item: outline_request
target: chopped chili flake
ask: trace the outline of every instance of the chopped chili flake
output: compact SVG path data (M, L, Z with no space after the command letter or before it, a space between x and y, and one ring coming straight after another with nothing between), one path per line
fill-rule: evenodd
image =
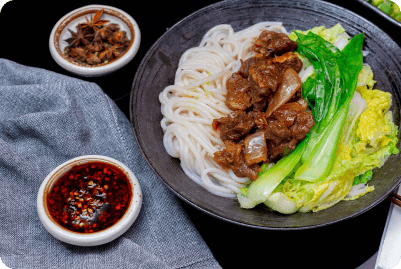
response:
M91 233L103 230L115 224L124 214L130 202L132 195L131 186L127 177L120 169L112 165L100 162L94 162L88 164L76 166L70 171L65 174L55 183L55 187L50 192L47 197L48 207L50 214L57 223L66 228L73 231L83 233ZM107 176L114 178L113 185L104 184L111 179ZM107 190L107 194L103 191Z

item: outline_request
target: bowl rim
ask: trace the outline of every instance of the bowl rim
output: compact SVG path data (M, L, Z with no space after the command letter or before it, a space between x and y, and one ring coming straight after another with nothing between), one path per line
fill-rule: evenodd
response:
M78 8L68 13L58 20L51 32L49 39L49 48L51 55L58 65L70 72L86 77L99 76L115 71L129 63L134 57L139 49L141 41L141 34L140 29L136 21L129 14L122 10L108 5L96 5L89 5ZM62 31L74 20L88 16L94 12L103 9L105 14L116 17L118 19L123 21L127 26L131 32L131 36L134 36L127 49L122 56L107 63L92 66L86 65L81 65L70 60L62 53L59 47L59 39Z
M263 230L281 231L304 230L323 227L356 217L368 211L386 199L386 197L392 193L400 184L401 180L401 174L398 178L384 194L384 195L367 206L352 214L346 217L328 222L314 225L295 227L271 227L252 224L230 219L212 212L198 204L185 197L172 187L168 183L158 172L150 161L142 144L136 129L138 125L133 110L135 97L138 95L136 92L134 87L140 72L137 71L134 77L130 94L130 105L129 110L131 126L133 131L136 142L140 151L146 162L154 173L165 186L179 198L191 206L207 214L223 221L245 227ZM212 4L197 10L182 19L169 28L169 29L158 38L147 51L140 64L137 70L141 70L146 63L146 60L154 49L167 34L173 29L178 26L191 17L195 17L207 9L214 9L218 6L231 2L230 0L225 0ZM350 13L354 16L363 21L378 28L377 26L366 18L348 9L330 2L326 2L322 0L313 0L311 1L330 6ZM387 35L389 39L396 43L393 38L382 30L383 33ZM289 0L293 2L298 2L301 0ZM277 0L267 1L268 2L277 2Z
M133 172L128 167L118 160L106 156L98 155L85 155L74 158L62 163L51 171L42 182L37 195L37 211L41 222L48 232L61 241L78 246L94 246L107 243L115 239L127 231L137 218L141 209L143 197L142 191L139 182ZM56 223L52 217L50 216L47 208L46 195L53 187L55 182L60 179L62 175L69 171L75 166L94 162L100 162L110 164L122 170L129 180L131 185L132 195L129 207L127 209L122 218L113 225L103 230L88 234L71 231Z

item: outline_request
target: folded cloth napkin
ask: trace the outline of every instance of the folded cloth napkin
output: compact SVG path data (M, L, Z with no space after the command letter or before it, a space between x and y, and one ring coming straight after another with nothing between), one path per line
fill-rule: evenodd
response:
M8 60L0 59L0 251L0 256L5 265L13 269L20 268L187 268L221 268L207 246L182 208L179 201L156 177L149 168L138 150L129 121L110 98L95 84L36 68L24 66ZM103 155L117 159L127 165L134 173L140 182L143 194L143 203L141 211L133 226L119 238L107 244L95 247L80 247L67 244L56 239L47 232L40 222L36 208L37 193L43 180L52 169L71 158L90 154Z

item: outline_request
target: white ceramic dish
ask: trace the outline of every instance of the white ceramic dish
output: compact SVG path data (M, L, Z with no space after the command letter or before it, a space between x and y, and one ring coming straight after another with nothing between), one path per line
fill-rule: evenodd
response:
M49 46L50 52L54 60L63 68L75 74L86 77L92 77L105 75L113 72L121 68L131 61L136 54L139 48L141 40L141 35L140 30L135 20L127 13L117 8L104 5L88 5L72 11L60 19L54 26L49 39ZM86 22L86 17L89 21L92 14L92 17L96 12L103 9L103 13L101 19L111 21L108 23L116 23L120 25L121 30L126 31L128 39L131 41L123 55L116 59L108 62L92 66L84 64L76 63L64 55L64 50L69 45L65 40L71 37L71 33L67 30L69 29L76 32L76 26L80 23Z
M37 209L40 220L49 233L61 241L71 244L81 246L94 246L107 243L117 238L129 229L136 219L140 211L142 203L142 192L138 180L130 169L122 163L112 158L99 155L85 155L70 160L58 166L45 178L40 187L37 198ZM51 191L56 181L75 166L85 164L91 162L101 162L113 165L122 170L130 181L132 188L132 198L129 207L121 219L113 225L104 230L92 233L80 233L69 230L56 223L51 216L47 207L47 193Z

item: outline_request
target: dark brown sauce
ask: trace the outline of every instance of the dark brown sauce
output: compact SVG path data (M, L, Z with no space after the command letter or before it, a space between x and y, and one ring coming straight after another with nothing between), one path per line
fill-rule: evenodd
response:
M87 164L76 166L62 176L55 184L52 190L48 193L47 198L48 209L52 217L58 224L67 229L75 232L84 233L91 233L103 230L113 225L120 220L130 205L132 194L132 190L131 185L125 173L113 165L101 162L93 162Z

